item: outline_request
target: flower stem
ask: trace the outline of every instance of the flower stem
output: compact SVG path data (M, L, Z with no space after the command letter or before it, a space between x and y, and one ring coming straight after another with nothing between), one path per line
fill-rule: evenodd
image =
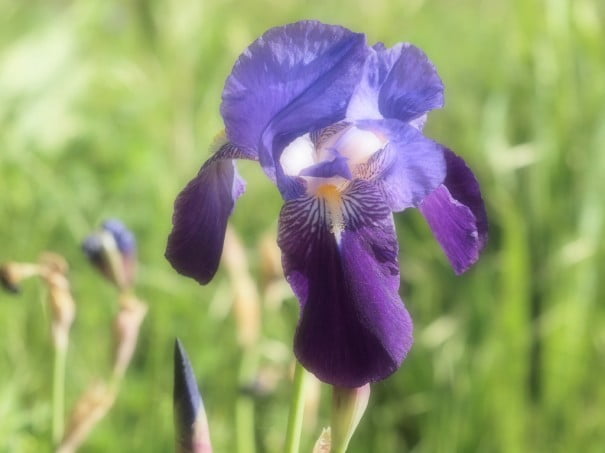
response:
M249 397L243 396L239 396L236 405L236 432L237 452L240 453L255 453L254 419L254 403Z
M345 446L343 445L336 449L333 453L346 453L347 446Z
M53 444L56 445L61 441L64 429L64 405L65 383L65 372L67 347L57 345L55 348L53 370L53 382L52 405L52 436Z
M284 453L298 453L299 449L302 426L304 407L304 398L306 387L308 380L308 373L297 360L294 375L293 388L287 430Z
M237 453L256 453L255 428L255 405L252 397L242 392L241 391L236 401L235 412L236 438L236 449ZM240 385L249 384L255 375L258 364L257 352L252 348L243 351L240 365L239 376L239 381Z

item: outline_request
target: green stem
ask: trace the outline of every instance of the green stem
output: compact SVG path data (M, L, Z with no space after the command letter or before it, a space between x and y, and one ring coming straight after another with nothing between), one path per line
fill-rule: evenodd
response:
M240 395L236 403L236 412L235 416L236 428L236 449L238 453L255 453L254 413L254 404L250 397Z
M52 438L54 445L58 445L63 436L64 426L64 406L65 384L65 373L66 363L67 347L57 346L54 353L53 376L52 412Z
M297 360L295 369L292 395L287 430L284 453L298 453L299 449L304 409L304 399L308 378L308 373Z
M336 448L332 453L346 453L346 452L348 445L342 445Z
M256 453L255 427L255 408L254 399L250 396L240 391L236 401L235 412L236 438L236 449L237 453ZM250 383L255 375L258 364L258 357L255 349L244 349L242 356L239 374L239 382L240 386Z

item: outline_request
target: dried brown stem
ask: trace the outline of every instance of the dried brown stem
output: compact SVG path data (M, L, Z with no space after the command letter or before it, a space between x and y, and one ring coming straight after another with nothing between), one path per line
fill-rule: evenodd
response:
M131 292L123 292L119 297L120 310L115 319L114 324L116 343L111 377L109 384L101 383L96 384L84 394L74 409L67 432L58 448L56 453L75 453L88 437L93 428L99 423L112 407L117 397L124 376L133 356L138 340L141 325L147 312L147 305L138 299Z

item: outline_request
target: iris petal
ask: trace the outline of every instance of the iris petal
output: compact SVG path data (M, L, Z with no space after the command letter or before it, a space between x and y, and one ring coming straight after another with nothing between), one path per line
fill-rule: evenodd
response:
M301 317L295 336L294 347L298 360L319 378L330 384L347 387L358 387L368 382L384 379L398 368L412 345L412 322L398 294L399 284L398 245L390 210L382 200L382 195L368 182L355 180L341 197L342 225L330 220L334 206L329 206L329 201L313 197L300 198L287 202L282 210L278 241L282 250L285 273L301 303ZM338 235L334 233L336 228L342 228Z
M278 166L281 151L293 140L307 132L327 126L344 118L347 104L355 86L361 76L358 70L369 51L363 34L356 34L342 27L323 24L315 21L304 21L271 29L258 39L241 55L225 85L221 110L226 126L228 137L236 146L256 151L267 174L278 182L280 189L286 198L298 195L296 191L290 193L290 182Z
M444 102L443 93L443 84L434 66L423 51L407 42L388 49L381 44L374 46L374 51L367 60L362 80L357 88L348 108L347 115L349 119L368 119L393 118L405 122L411 122L418 120L413 124L420 129L425 125L422 116L431 110L441 108Z
M357 174L362 178L371 180L380 190L383 194L386 202L392 211L401 211L409 207L417 207L427 195L434 191L443 181L445 177L445 163L442 146L426 137L414 127L396 120L384 120L382 121L362 121L357 123L357 127L363 127L385 136L388 141L387 145L380 151L376 153L364 164L358 167Z
M300 176L307 176L323 178L329 178L335 176L339 176L350 180L352 176L348 163L348 159L342 156L336 156L331 160L322 162L306 168L301 171Z
M235 148L229 143L219 149L202 167L198 173L181 192L175 201L173 219L173 228L169 236L166 251L166 258L179 273L193 278L201 284L206 284L212 279L218 268L228 219L234 208L235 202L245 191L245 181L239 176L233 159L238 158L252 159L254 157Z
M450 150L446 149L445 154L447 166L447 175L444 183L424 200L420 208L435 236L441 245L457 274L463 273L476 262L487 241L488 228L486 211L477 179L464 161Z

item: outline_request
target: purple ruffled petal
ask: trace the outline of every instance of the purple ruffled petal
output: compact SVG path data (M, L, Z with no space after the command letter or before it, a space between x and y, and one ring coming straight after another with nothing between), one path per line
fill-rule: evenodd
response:
M255 150L259 155L261 164L270 177L276 180L286 199L298 195L297 191L290 193L290 182L277 165L281 152L291 141L307 132L327 126L344 118L348 101L361 75L359 69L369 51L363 34L356 34L342 27L323 24L315 21L305 21L271 29L258 39L241 55L225 85L221 109L230 141L239 147Z
M381 121L366 121L358 122L357 126L366 129L371 130L385 136L389 142L383 149L372 156L369 161L358 168L358 175L364 179L371 180L381 191L388 206L395 212L411 207L417 207L427 195L433 192L444 180L446 172L442 146L426 137L414 127L396 120L385 120Z
M398 369L412 344L412 322L398 294L399 284L398 246L390 209L383 203L381 194L368 182L355 180L342 196L341 221L334 215L335 203L321 198L307 197L288 201L282 209L278 241L282 250L285 273L301 303L301 316L294 342L295 353L299 361L322 381L344 387L357 387L369 382L384 379Z
M405 122L416 120L415 127L422 128L424 121L421 117L429 111L443 106L444 100L443 93L444 89L443 84L434 66L423 51L407 42L387 49L381 44L374 46L374 52L367 60L362 81L357 88L348 108L347 115L349 119L368 119L393 118Z
M464 161L450 150L445 148L445 153L447 168L447 175L444 183L424 200L420 208L435 236L441 245L457 274L461 274L467 270L478 260L479 256L487 241L488 230L487 215L477 179Z
M179 273L193 278L201 284L206 284L212 279L218 267L222 250L228 218L234 209L235 201L245 192L245 182L238 174L233 158L254 158L234 148L231 144L226 144L217 151L202 167L198 173L178 196L175 202L173 218L173 228L168 239L166 258Z

